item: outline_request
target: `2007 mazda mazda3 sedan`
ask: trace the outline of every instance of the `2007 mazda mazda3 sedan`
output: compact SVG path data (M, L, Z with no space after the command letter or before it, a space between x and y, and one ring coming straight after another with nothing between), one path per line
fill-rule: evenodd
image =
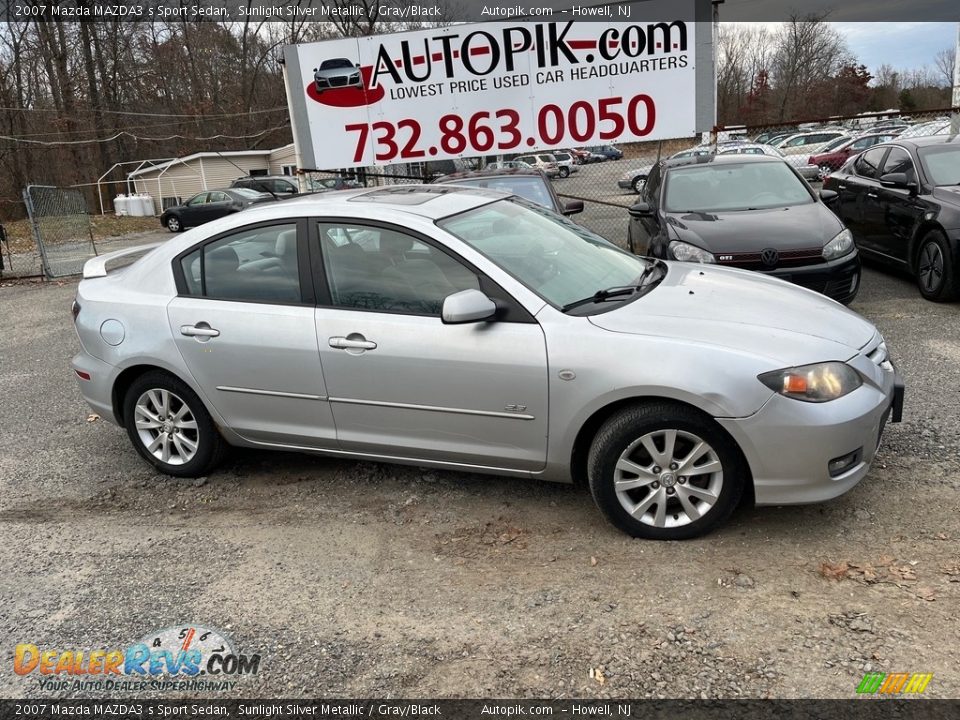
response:
M902 391L883 339L872 324L835 302L808 290L742 270L638 258L541 206L502 193L454 186L406 186L326 194L256 207L177 236L125 268L107 272L107 263L125 250L87 262L73 309L82 350L71 363L84 396L97 413L125 427L136 450L160 471L177 477L208 474L229 445L278 449L560 481L586 480L599 507L615 526L634 536L671 540L698 536L725 519L748 489L760 505L825 501L850 489L867 474L887 419L899 420Z

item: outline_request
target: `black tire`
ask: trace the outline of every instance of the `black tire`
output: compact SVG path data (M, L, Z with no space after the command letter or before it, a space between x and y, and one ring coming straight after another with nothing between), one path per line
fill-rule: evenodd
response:
M169 231L175 233L183 231L183 226L182 222L178 216L172 215L167 218L166 222L166 226Z
M925 299L935 302L950 302L960 297L960 280L957 275L957 259L953 255L946 237L940 231L934 230L927 233L920 242L917 252L916 271L917 283L921 294Z
M199 397L181 380L163 371L152 371L139 376L129 387L124 398L123 415L128 435L138 453L162 473L177 477L199 477L207 474L221 462L228 448ZM196 443L196 451L188 461L180 463L166 462L152 454L146 445L136 424L137 411L136 406L139 399L150 391L166 391L186 405L196 424L196 430L184 431L190 433L189 440ZM171 410L178 410L180 405L171 401ZM143 430L152 434L153 430Z
M590 490L598 507L614 526L633 537L661 540L679 540L697 537L707 533L728 518L740 501L750 475L738 449L732 440L710 417L688 406L662 401L633 405L616 413L599 428L590 449L587 466ZM721 467L720 485L714 503L695 520L673 527L658 527L635 518L621 502L614 484L616 467L623 453L634 443L649 433L670 430L701 439L707 443ZM680 506L679 491L681 484L688 488L701 483L717 482L716 474L705 476L693 475L681 481L679 477L671 478L673 495L665 495L664 514L675 521L679 516L673 512ZM653 491L651 486L629 491L638 494L636 502L640 503ZM701 501L694 496L695 508L702 508ZM677 437L684 442L693 444L692 440ZM662 492L669 492L664 481ZM671 468L664 468L663 478Z
M646 183L646 176L639 176L634 178L632 182L632 187L634 191L638 195L642 193Z
M570 173L569 167L563 166L559 168L559 178L565 178L569 177Z

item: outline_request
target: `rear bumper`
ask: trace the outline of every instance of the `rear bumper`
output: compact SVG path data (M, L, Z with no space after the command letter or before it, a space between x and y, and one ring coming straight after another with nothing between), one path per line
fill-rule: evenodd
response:
M105 420L115 424L120 424L114 413L112 398L112 389L118 373L118 369L82 351L73 357L71 364L81 394L90 407ZM85 380L79 375L78 371L87 375L91 379Z

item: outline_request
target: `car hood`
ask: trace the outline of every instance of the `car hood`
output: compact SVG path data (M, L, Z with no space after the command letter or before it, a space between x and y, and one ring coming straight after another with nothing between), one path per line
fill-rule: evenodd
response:
M766 248L789 249L809 248L826 245L844 226L824 204L817 202L805 205L733 212L703 212L665 213L670 238L693 244L714 253L759 251Z
M642 297L610 311L588 317L591 323L608 331L673 339L694 344L728 348L768 359L773 367L786 367L830 360L847 361L874 337L877 329L864 318L825 296L783 281L754 272L699 264L669 262L667 275L657 287Z
M933 195L939 201L960 209L960 186L939 186L934 188Z

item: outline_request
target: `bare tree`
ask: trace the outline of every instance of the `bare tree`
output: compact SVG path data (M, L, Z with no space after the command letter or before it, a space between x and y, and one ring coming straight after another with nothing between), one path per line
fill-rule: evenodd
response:
M954 79L954 72L956 56L956 51L955 47L949 47L936 53L934 60L935 68L939 75L937 79L942 80L943 87L952 87Z

